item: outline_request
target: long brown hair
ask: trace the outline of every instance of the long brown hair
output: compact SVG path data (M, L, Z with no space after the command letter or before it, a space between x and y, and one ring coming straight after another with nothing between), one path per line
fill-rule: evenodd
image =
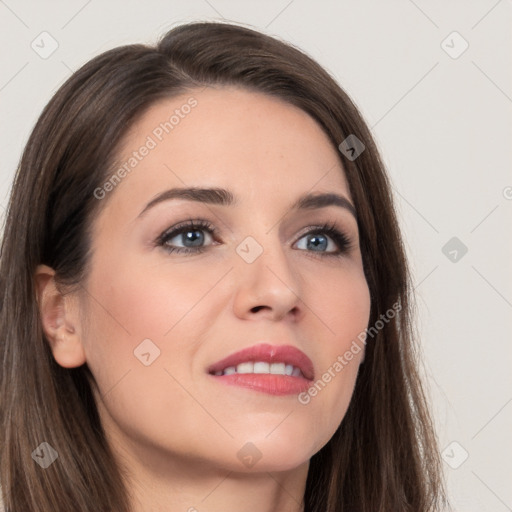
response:
M350 98L321 66L297 48L251 29L226 23L199 22L179 26L169 31L155 47L138 44L112 49L89 61L66 81L44 109L24 149L12 189L0 254L0 365L0 480L6 511L96 512L101 511L129 512L130 506L123 476L106 441L91 390L93 378L87 365L69 369L56 364L43 333L35 294L34 271L41 262L53 268L62 285L78 285L88 273L91 246L90 227L106 201L98 201L93 193L112 175L119 146L129 127L156 101L209 85L233 85L274 96L302 109L318 122L336 148L350 135L355 135L366 148L356 159L339 152L357 212L364 269L371 296L370 327L397 303L400 311L367 339L365 362L361 365L350 406L339 428L327 444L311 458L304 499L305 512L416 512L437 511L446 502L434 427L418 371L419 355L411 314L412 304L410 277L384 166L367 126ZM34 462L32 453L45 441L58 452L59 462L43 470Z

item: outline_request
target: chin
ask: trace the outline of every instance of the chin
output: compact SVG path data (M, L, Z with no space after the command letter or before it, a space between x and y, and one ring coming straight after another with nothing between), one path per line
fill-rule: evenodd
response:
M242 472L267 472L292 470L309 461L319 443L318 439L308 439L303 432L299 433L284 429L278 433L279 426L272 434L270 429L258 434L244 436L246 440L240 441L240 437L233 443L235 446L236 466L235 470Z

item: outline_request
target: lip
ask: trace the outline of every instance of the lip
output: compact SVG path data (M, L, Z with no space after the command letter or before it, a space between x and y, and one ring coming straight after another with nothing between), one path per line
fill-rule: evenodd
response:
M295 395L306 391L311 385L311 381L302 377L298 377L269 374L233 374L220 376L209 375L220 383L242 387L265 393L271 395Z
M275 395L293 394L305 391L310 385L314 377L314 368L311 359L304 353L292 345L273 345L266 343L261 343L232 354L208 367L207 371L211 377L228 384L242 386ZM281 363L290 364L300 369L304 377L270 374L236 374L215 376L215 372L221 371L228 367L251 361L260 361L270 363Z

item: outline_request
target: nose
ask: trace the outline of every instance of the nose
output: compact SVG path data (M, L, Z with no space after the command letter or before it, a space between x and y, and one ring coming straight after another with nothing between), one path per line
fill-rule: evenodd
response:
M280 320L289 316L291 320L295 321L299 319L303 313L300 285L300 276L293 268L280 242L268 240L263 246L263 251L253 262L249 263L237 255L238 260L236 266L236 291L234 301L234 312L241 319L253 319L264 318L272 320Z

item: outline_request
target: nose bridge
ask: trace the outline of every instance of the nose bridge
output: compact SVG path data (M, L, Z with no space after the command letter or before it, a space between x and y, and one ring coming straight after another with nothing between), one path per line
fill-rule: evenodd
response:
M298 279L286 250L279 237L277 230L267 228L266 232L262 229L252 235L247 236L237 247L236 251L239 257L237 286L239 299L243 304L243 310L247 312L255 308L267 307L273 310L275 314L282 316L298 305L300 292Z

